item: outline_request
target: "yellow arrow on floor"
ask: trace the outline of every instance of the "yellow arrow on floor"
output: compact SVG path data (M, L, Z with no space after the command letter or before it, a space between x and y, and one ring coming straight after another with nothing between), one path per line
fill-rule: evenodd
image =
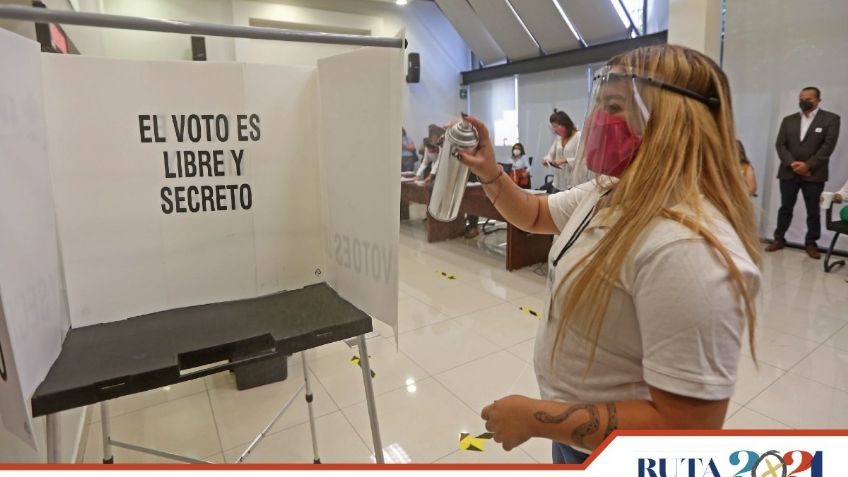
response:
M461 433L459 443L460 450L474 451L481 452L484 450L484 442L493 438L493 433L484 433L474 437L467 433Z
M361 360L358 356L354 355L350 360L351 364L362 367L361 366ZM376 377L376 373L372 370L371 369L370 372L372 379ZM368 358L371 358L370 354Z
M533 316L537 319L540 319L541 315L541 314L525 306L522 306L518 308L523 312L527 313Z

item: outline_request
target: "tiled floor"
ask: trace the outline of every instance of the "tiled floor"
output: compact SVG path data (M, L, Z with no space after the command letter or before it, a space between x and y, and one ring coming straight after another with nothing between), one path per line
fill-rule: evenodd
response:
M541 311L544 295L544 279L531 268L509 273L503 269L504 258L497 253L506 236L502 232L472 240L462 239L427 245L421 220L402 223L400 246L399 351L389 328L377 323L381 335L369 340L369 353L376 376L374 383L384 446L414 462L550 462L550 442L535 439L508 453L491 441L482 453L458 451L458 437L461 432L479 433L485 431L479 415L482 406L506 394L538 395L531 359L537 319L519 307ZM727 428L847 428L848 418L848 271L824 274L820 261L813 261L797 250L785 250L765 256L764 281L756 347L759 364L755 364L747 345L741 361L737 389L728 411ZM299 355L290 359L288 381L239 392L228 373L112 401L111 410L114 438L208 460L233 462L301 384L304 373ZM323 462L369 462L372 454L371 436L360 371L350 360L357 352L341 342L309 351L308 364L314 393L318 441ZM247 462L312 462L312 454L306 405L299 398ZM84 461L97 463L101 457L99 410L92 408ZM116 448L117 462L154 462L162 460ZM456 280L445 279L439 272L456 275Z

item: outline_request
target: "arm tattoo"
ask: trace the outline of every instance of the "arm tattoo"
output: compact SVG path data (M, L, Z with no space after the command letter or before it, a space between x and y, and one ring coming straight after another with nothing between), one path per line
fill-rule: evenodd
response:
M611 435L613 431L618 428L617 409L614 403L609 403L606 405L608 414L608 422L606 430L603 437L605 439Z
M600 423L600 417L596 405L575 405L570 407L560 414L555 416L549 414L543 411L537 411L533 416L540 422L546 424L560 424L566 420L575 413L582 410L588 412L588 421L575 427L571 434L572 439L576 445L586 448L585 438L593 434L599 429Z

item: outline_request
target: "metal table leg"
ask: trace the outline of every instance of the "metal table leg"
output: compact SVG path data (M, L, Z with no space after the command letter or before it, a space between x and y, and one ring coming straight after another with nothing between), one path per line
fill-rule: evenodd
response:
M46 415L46 433L47 461L50 464L56 464L60 462L60 439L59 418L58 414L54 413Z
M358 345L360 356L360 361L364 384L368 409L376 462L381 464L385 463L381 438L376 408L375 398L373 389L370 366L365 335L358 336Z
M103 464L114 464L114 457L112 451L112 441L110 421L108 401L102 401L100 404L102 440L103 454Z
M307 403L313 451L314 458L313 461L316 464L321 464L318 447L316 427L313 406L313 395L311 391L308 368L306 358L306 351L301 352L305 385L305 399Z

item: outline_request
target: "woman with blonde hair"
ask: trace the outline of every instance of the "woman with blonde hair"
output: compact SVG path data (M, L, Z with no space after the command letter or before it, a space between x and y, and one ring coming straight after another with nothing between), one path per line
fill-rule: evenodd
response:
M549 253L548 302L536 339L534 363L542 399L512 395L498 400L481 411L487 428L507 451L535 436L552 439L554 463L579 463L616 429L648 429L721 428L735 384L740 350L747 326L749 343L753 343L755 301L760 285L760 249L747 188L740 174L727 78L714 61L697 52L678 46L663 45L637 49L614 58L594 77L593 92L577 158L598 177L554 196L531 196L517 187L498 167L485 124L466 116L482 137L478 150L463 154L461 160L478 175L490 200L507 220L525 231L559 235Z

